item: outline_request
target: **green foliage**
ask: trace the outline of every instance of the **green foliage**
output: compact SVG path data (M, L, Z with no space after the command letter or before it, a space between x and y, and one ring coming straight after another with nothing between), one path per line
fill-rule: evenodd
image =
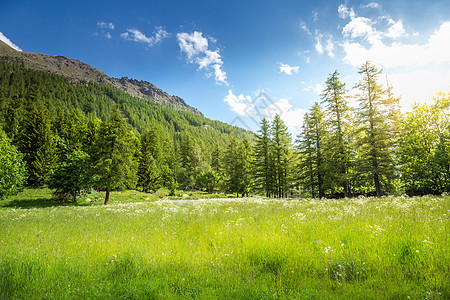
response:
M274 181L275 181L273 169L273 153L272 148L273 146L269 130L270 126L269 122L264 118L261 123L260 131L255 136L255 142L254 142L252 155L253 157L252 170L253 175L254 187L257 192L263 192L268 198L272 195L274 191Z
M330 187L332 191L337 190L342 191L345 197L349 197L349 171L351 164L351 153L349 143L349 119L350 109L347 104L346 95L345 84L339 80L339 74L336 70L326 81L326 87L322 96L322 101L325 105L326 109L328 134L324 149L326 160L327 177L326 182Z
M324 119L324 115L322 109L317 102L304 117L303 130L297 140L300 158L299 156L298 172L297 176L303 189L309 192L313 198L317 196L320 198L324 197L325 193L324 178L326 174L324 151L323 146L327 137L327 128Z
M403 127L400 135L399 144L399 154L402 167L402 178L406 186L407 192L411 194L424 194L426 193L437 194L450 191L450 161L449 157L450 149L450 123L448 116L447 107L440 105L450 98L449 96L444 94L435 99L435 105L431 106L425 105L415 105L412 112L408 112L403 120Z
M360 105L358 111L358 117L361 134L361 138L359 142L361 146L359 150L363 153L360 156L361 160L357 162L362 172L366 172L372 176L377 196L381 196L381 188L389 189L394 176L395 166L394 158L392 153L394 144L389 133L392 132L385 110L386 101L383 100L386 92L378 82L378 77L382 72L368 61L360 67L359 72L363 77L360 82L356 86L360 91L358 98Z
M100 128L99 137L96 146L96 155L94 158L94 172L98 177L97 184L99 188L106 191L105 204L108 204L110 191L118 189L131 188L136 186L136 180L137 164L134 158L136 150L136 138L131 128L121 114L117 107L113 110L109 122L104 122Z
M26 171L25 164L23 160L23 156L12 143L0 126L0 200L1 200L8 196L16 194L21 191L26 180L28 175Z
M144 191L154 190L155 191L173 178L175 165L175 157L173 144L168 134L161 126L153 125L150 129L144 132L141 137L141 141L139 157L138 178L139 176L138 184L142 186Z
M239 194L244 195L248 194L251 185L250 164L251 166L250 157L250 146L247 140L240 142L231 137L228 145L224 154L224 170L225 176L224 180L225 188L228 192Z
M220 175L215 171L211 170L209 171L203 172L197 175L196 180L196 186L200 188L201 189L205 189L208 193L212 193L214 190L218 185L220 180Z
M279 198L286 197L290 186L289 177L291 159L290 146L291 148L291 137L288 131L286 126L283 121L277 113L274 118L270 131L272 138L273 155L274 187L274 195Z
M39 107L35 107L26 114L21 128L20 137L18 141L20 151L24 154L24 158L27 164L27 169L29 174L28 183L34 186L42 186L48 179L48 177L56 162L55 141L55 137L51 129L51 123L48 115L49 111L45 108Z
M58 198L64 200L69 196L71 201L76 201L77 197L85 193L89 192L95 181L89 171L91 166L89 155L82 151L77 150L68 155L65 161L54 170L51 175L48 183L48 187L55 190L54 195Z

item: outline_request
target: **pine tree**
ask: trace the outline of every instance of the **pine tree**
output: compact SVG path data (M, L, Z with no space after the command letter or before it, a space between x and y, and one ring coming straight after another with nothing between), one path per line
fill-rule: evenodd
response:
M315 165L316 157L316 150L313 143L312 130L312 123L310 120L310 115L307 113L305 113L302 128L302 132L298 135L296 140L297 148L299 152L299 157L295 175L298 179L298 183L306 190L310 192L312 198L316 198L317 185L318 185Z
M349 197L349 171L351 160L350 153L347 121L351 109L347 106L345 84L340 81L338 71L335 71L326 81L326 87L322 96L322 103L326 104L327 126L329 133L328 139L324 151L327 157L327 174L332 185L336 185L341 187L345 197Z
M98 177L97 182L98 187L106 191L104 205L108 204L110 192L117 189L136 187L136 181L137 163L134 156L136 149L136 138L131 128L122 116L118 107L115 107L108 121L103 123L100 128L99 137L96 144L96 155L94 159L94 167L95 173Z
M290 150L291 138L286 126L279 115L275 115L275 116L270 129L273 145L273 159L275 179L274 181L276 190L275 195L280 198L282 197L286 197L289 189L288 174L290 167Z
M313 198L317 194L320 198L324 197L325 193L324 179L326 174L323 144L326 139L327 134L326 125L324 119L324 115L318 103L315 103L314 105L305 116L304 120L303 129L297 140L298 147L300 151L300 162L299 166L300 172L299 176L300 182L306 190L310 190Z
M225 179L225 184L226 190L239 196L239 192L243 196L248 194L251 183L250 174L250 160L249 151L250 147L249 143L246 139L242 142L237 141L235 138L231 137L229 143L227 147L224 155Z
M355 86L361 91L358 96L359 106L358 113L360 128L363 134L360 142L362 146L362 160L360 164L362 172L367 172L371 175L376 191L376 195L380 198L382 185L388 188L394 175L394 164L392 154L393 145L390 141L389 133L391 132L385 109L385 96L386 92L378 82L378 76L382 73L368 61L360 67L359 72L364 78Z
M19 141L19 148L22 153L24 153L24 158L27 164L27 169L29 174L28 183L31 185L39 187L43 185L48 178L50 172L55 165L56 161L55 143L54 136L52 131L47 109L34 107L26 116L24 121L21 127L21 131Z
M253 174L255 186L257 191L261 191L265 193L266 197L270 197L272 189L274 184L273 179L272 158L271 152L272 150L272 142L270 138L269 131L270 127L269 122L264 118L261 123L261 128L255 136L255 141L252 154L253 158Z
M141 137L140 146L139 160L138 173L138 184L142 186L144 192L148 192L150 190L157 190L161 186L162 182L162 172L160 164L161 162L161 153L162 151L160 141L160 135L157 128L153 127L153 128L144 132Z

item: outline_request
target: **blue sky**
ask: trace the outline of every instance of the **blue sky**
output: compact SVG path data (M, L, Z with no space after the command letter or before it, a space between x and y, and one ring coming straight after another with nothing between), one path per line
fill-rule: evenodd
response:
M293 134L298 133L304 112L319 98L325 80L336 69L349 90L359 81L358 66L367 58L383 69L396 94L402 97L403 110L408 111L414 101L422 102L429 101L434 93L450 89L450 0L418 1L397 0L383 1L305 1L281 0L237 1L104 1L34 1L0 0L0 39L24 51L66 56L83 61L113 77L128 77L149 81L169 93L179 96L211 118L257 130L254 120L258 121L263 115L272 116L272 112L279 112ZM260 110L251 104L258 95L263 95L269 108Z

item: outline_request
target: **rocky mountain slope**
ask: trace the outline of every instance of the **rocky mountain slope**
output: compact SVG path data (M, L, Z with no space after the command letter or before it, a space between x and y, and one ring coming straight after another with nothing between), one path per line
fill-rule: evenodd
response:
M146 99L182 110L193 112L202 115L200 111L188 105L182 98L168 94L147 81L140 81L126 77L116 78L110 77L101 71L93 67L78 60L67 58L63 56L58 56L16 51L0 40L0 56L7 56L13 58L18 58L22 59L26 67L37 70L46 71L67 77L75 81L91 81L111 85L133 96Z

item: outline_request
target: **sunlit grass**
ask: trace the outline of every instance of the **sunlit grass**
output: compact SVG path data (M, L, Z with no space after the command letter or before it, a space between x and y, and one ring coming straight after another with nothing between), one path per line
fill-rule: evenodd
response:
M0 210L0 298L81 298L140 298L144 299L211 298L243 299L284 298L313 299L378 299L382 298L417 299L448 299L450 295L450 237L449 223L450 197L430 197L412 198L402 197L345 199L341 200L279 200L256 198L196 200L173 200L133 191L112 194L112 204L107 206L81 200L77 205L61 206L48 205L32 206L20 206L21 196L16 197L16 207L8 205ZM41 191L41 201L48 201L49 192Z

